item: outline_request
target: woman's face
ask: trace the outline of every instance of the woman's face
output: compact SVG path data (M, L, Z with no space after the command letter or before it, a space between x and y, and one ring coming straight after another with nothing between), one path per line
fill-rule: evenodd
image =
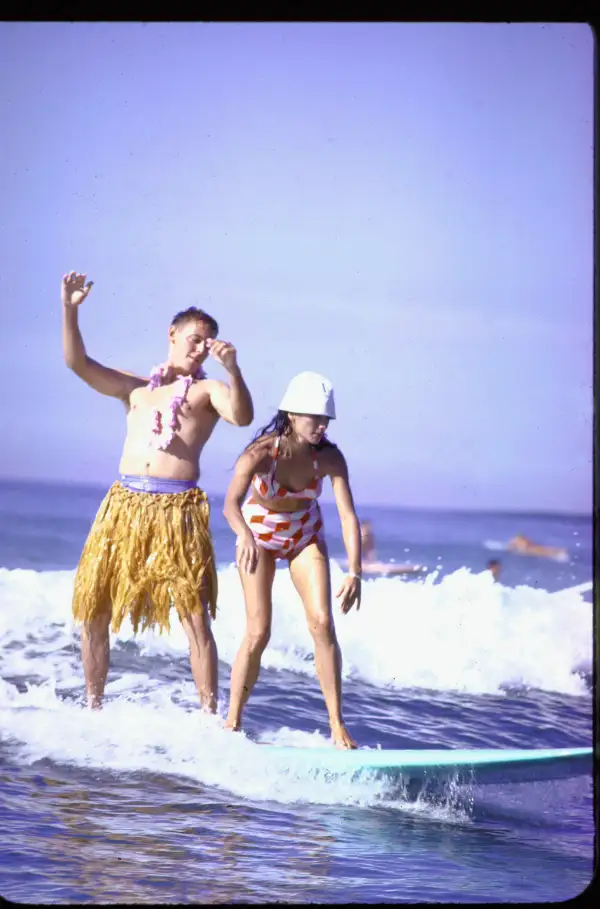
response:
M318 444L321 440L329 424L329 417L322 415L315 415L297 414L289 413L290 424L293 431L300 440L309 444L314 445Z

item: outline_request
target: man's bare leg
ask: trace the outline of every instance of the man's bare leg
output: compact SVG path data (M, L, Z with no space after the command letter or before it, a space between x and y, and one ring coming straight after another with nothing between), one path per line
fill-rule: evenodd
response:
M272 609L272 587L275 570L275 561L271 553L259 547L259 554L255 571L251 574L240 572L246 607L246 628L243 640L233 664L230 685L230 697L229 708L225 727L236 731L241 728L242 712L250 694L259 676L261 658L270 636Z
M201 612L186 617L181 620L190 644L190 663L192 673L198 692L202 709L212 713L216 712L218 693L218 657L216 644L211 628L208 607L204 605Z
M85 678L87 701L89 707L93 709L100 709L109 667L110 654L109 631L111 616L111 611L109 610L97 616L91 621L83 624L81 638L81 652Z

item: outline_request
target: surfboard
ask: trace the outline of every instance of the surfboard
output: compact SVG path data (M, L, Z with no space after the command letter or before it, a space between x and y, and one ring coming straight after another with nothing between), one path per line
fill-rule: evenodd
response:
M484 548L494 551L504 551L511 555L541 558L546 558L561 563L565 563L569 561L569 555L567 551L563 550L559 547L540 547L542 551L521 551L517 549L510 548L509 541L504 542L492 540L485 540L483 543ZM556 553L551 551L556 548Z
M403 564L380 562L382 561L375 561L373 562L363 562L362 567L362 572L364 577L377 577L381 576L385 577L406 576L421 574L427 572L427 566ZM347 568L348 564L347 560L340 560L340 564L343 568Z
M592 748L516 749L428 749L408 750L359 748L355 750L267 745L268 754L287 764L290 770L298 770L330 775L371 775L419 781L452 779L458 782L474 782L482 784L494 784L568 779L592 773Z
M392 563L374 562L372 563L364 563L362 567L363 575L368 576L370 575L377 576L391 577L404 575L409 576L426 572L428 568L418 565L399 565Z
M580 584L569 587L556 591L557 594L568 593L587 593L593 591L593 580L588 582L584 582Z

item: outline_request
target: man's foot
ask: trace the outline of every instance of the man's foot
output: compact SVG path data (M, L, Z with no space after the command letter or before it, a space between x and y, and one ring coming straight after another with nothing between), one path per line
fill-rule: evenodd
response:
M333 744L339 748L348 750L358 748L347 729L343 723L339 723L331 726Z

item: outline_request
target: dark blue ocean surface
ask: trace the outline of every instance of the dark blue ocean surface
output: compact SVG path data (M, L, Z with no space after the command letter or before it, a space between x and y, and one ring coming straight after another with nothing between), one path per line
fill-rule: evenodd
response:
M21 902L268 902L541 901L566 899L584 890L593 875L592 781L588 776L559 782L458 787L406 796L388 781L365 778L318 778L266 762L263 742L296 745L328 745L328 728L303 610L285 569L275 576L273 633L248 710L244 735L232 735L221 728L228 698L229 670L244 628L243 599L233 560L234 541L215 499L211 520L219 566L219 611L214 627L220 658L219 718L204 717L197 708L183 631L175 617L171 634L133 637L128 623L114 639L105 710L93 714L83 708L79 637L70 615L73 570L104 489L4 482L0 484L0 805L3 821L0 876L2 896ZM592 578L591 519L561 515L451 514L361 506L360 516L372 520L379 561L426 566L418 576L366 578L361 612L335 618L344 658L345 718L360 745L386 748L555 747L591 745L592 606L590 593L580 590ZM565 562L512 555L502 547L517 532L569 551ZM343 545L334 507L324 506L334 586L342 576ZM502 560L501 584L494 584L484 566L492 556Z

